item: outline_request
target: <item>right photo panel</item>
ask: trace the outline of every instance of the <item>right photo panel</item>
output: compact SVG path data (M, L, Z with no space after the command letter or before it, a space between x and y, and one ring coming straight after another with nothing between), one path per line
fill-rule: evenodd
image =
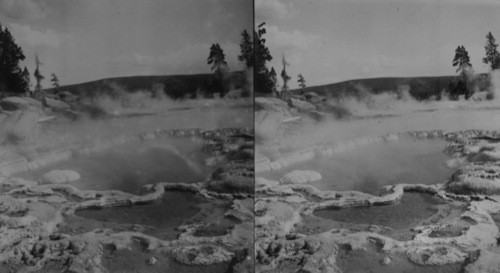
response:
M500 2L489 0L396 1L376 0L339 1L255 0L254 42L255 146L255 272L406 272L411 273L446 272L451 273L500 272L500 55L496 38L500 39Z

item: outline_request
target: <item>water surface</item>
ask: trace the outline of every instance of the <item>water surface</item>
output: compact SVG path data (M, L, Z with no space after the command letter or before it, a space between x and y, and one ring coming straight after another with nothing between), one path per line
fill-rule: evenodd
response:
M65 222L61 227L62 231L70 233L83 233L96 229L109 228L117 230L131 230L135 229L139 226L139 231L152 236L165 240L171 240L176 239L181 232L177 228L181 225L197 223L203 222L208 217L216 218L220 217L226 207L225 204L211 203L198 196L191 193L181 192L166 192L163 198L154 203L150 204L117 207L97 209L89 209L77 211L74 216L68 216ZM215 210L217 215L213 215Z
M195 142L188 139L171 139L142 142L136 141L129 143L117 145L104 151L88 155L78 155L72 159L21 175L29 179L37 180L45 173L51 170L72 170L80 173L81 179L69 183L82 190L119 190L130 193L139 194L143 185L161 182L180 182L191 183L203 181L209 177L211 171L203 165L202 160L207 157L201 151L202 142Z
M406 229L414 226L433 215L439 210L437 206L444 203L442 200L429 194L413 193L409 192L404 194L400 201L394 204L382 206L359 207L338 209L332 208L315 211L313 214L316 216L341 222L345 222L353 224L361 224L386 226L395 229Z
M401 183L416 184L432 184L443 183L453 174L454 170L447 167L444 162L451 158L442 152L448 142L440 139L430 140L402 140L384 143L377 143L364 145L336 154L332 157L320 157L277 171L262 174L274 180L280 179L285 174L293 170L312 170L317 171L322 175L322 179L311 184L321 190L332 190L339 191L354 190L374 194L378 193L382 186Z

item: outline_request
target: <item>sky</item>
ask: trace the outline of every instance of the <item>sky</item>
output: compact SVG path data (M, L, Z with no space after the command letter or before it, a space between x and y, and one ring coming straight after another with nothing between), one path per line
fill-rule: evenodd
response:
M463 45L469 53L472 65L476 73L488 72L488 66L482 63L485 52L486 35L490 31L500 42L500 0L370 0L255 0L255 24L266 23L266 42L273 57L271 64L279 75L282 69L282 54L288 62L287 72L292 78L289 84L292 88L297 88L297 76L300 72L304 77L308 86L326 84L359 78L455 75L456 68L452 67L452 62L457 46Z
M35 68L35 53L42 62L41 72L46 78L42 84L46 86L50 84L49 75L54 72L63 84L72 84L112 77L140 75L162 75L208 73L211 67L206 62L211 44L219 42L226 55L230 70L240 70L244 66L236 60L239 50L240 33L245 29L250 31L253 27L253 2L248 0L15 0L0 0L0 23L9 29L27 57L20 65L27 66L32 75Z

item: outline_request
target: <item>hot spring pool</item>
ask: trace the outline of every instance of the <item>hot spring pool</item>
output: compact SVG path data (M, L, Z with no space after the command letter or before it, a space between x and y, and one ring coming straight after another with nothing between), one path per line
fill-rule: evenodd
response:
M376 143L357 147L327 158L315 158L306 162L281 170L268 172L264 176L274 180L278 180L287 173L293 170L312 170L317 171L322 175L322 179L311 184L321 190L333 190L338 191L355 190L374 194L378 192L382 186L401 183L416 184L430 184L443 183L453 174L454 170L447 167L444 162L451 157L442 152L448 142L440 139L411 140L408 139L383 143Z
M82 190L118 190L136 194L140 193L141 187L146 184L161 182L181 182L190 183L203 181L209 177L211 172L202 162L207 156L201 152L202 142L196 142L189 139L176 139L170 139L141 142L137 141L118 145L104 151L88 155L79 155L69 160L37 170L20 175L25 179L38 180L42 175L51 170L72 170L80 173L81 179L69 183Z
M405 193L400 201L394 204L382 206L376 206L360 207L337 209L336 208L319 210L312 213L316 216L340 222L344 222L354 224L359 224L385 226L395 229L406 229L415 226L421 221L430 217L438 211L438 205L445 203L438 198L429 194L413 193Z
M89 209L77 211L74 215L66 216L64 223L59 226L59 231L71 234L76 234L88 232L97 229L113 229L117 231L124 230L138 230L149 235L165 240L170 240L177 239L181 232L177 228L182 225L198 223L207 223L210 233L206 234L202 228L197 236L213 236L226 234L236 223L224 217L224 213L230 208L230 204L222 201L208 201L201 197L191 193L174 191L172 192L166 192L161 199L151 204L115 207L98 209Z

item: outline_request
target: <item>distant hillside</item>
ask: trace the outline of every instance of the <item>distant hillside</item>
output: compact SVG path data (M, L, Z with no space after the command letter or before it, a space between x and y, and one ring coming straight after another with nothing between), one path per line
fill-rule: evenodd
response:
M334 98L343 97L347 95L355 96L360 94L362 89L368 90L374 94L378 94L384 92L395 92L407 85L410 89L410 93L413 97L421 100L426 99L433 95L438 96L444 91L449 92L451 87L450 83L455 84L456 76L439 76L437 77L398 77L376 78L350 80L332 84L308 87L305 88L305 92L314 92L325 97ZM479 74L475 82L480 91L488 88L489 83L487 74ZM300 93L301 89L294 89L292 93Z
M175 99L180 98L193 98L200 94L203 97L213 97L214 93L219 93L223 89L221 85L215 78L213 74L194 74L192 75L179 75L157 76L140 76L122 77L103 79L95 81L71 85L61 86L56 89L51 88L43 90L50 93L56 91L58 92L67 91L73 94L86 97L94 97L103 94L113 95L119 89L123 90L127 92L144 91L151 91L161 85L163 85L165 94ZM246 84L246 77L245 73L241 71L229 73L228 78L232 89L243 89Z

